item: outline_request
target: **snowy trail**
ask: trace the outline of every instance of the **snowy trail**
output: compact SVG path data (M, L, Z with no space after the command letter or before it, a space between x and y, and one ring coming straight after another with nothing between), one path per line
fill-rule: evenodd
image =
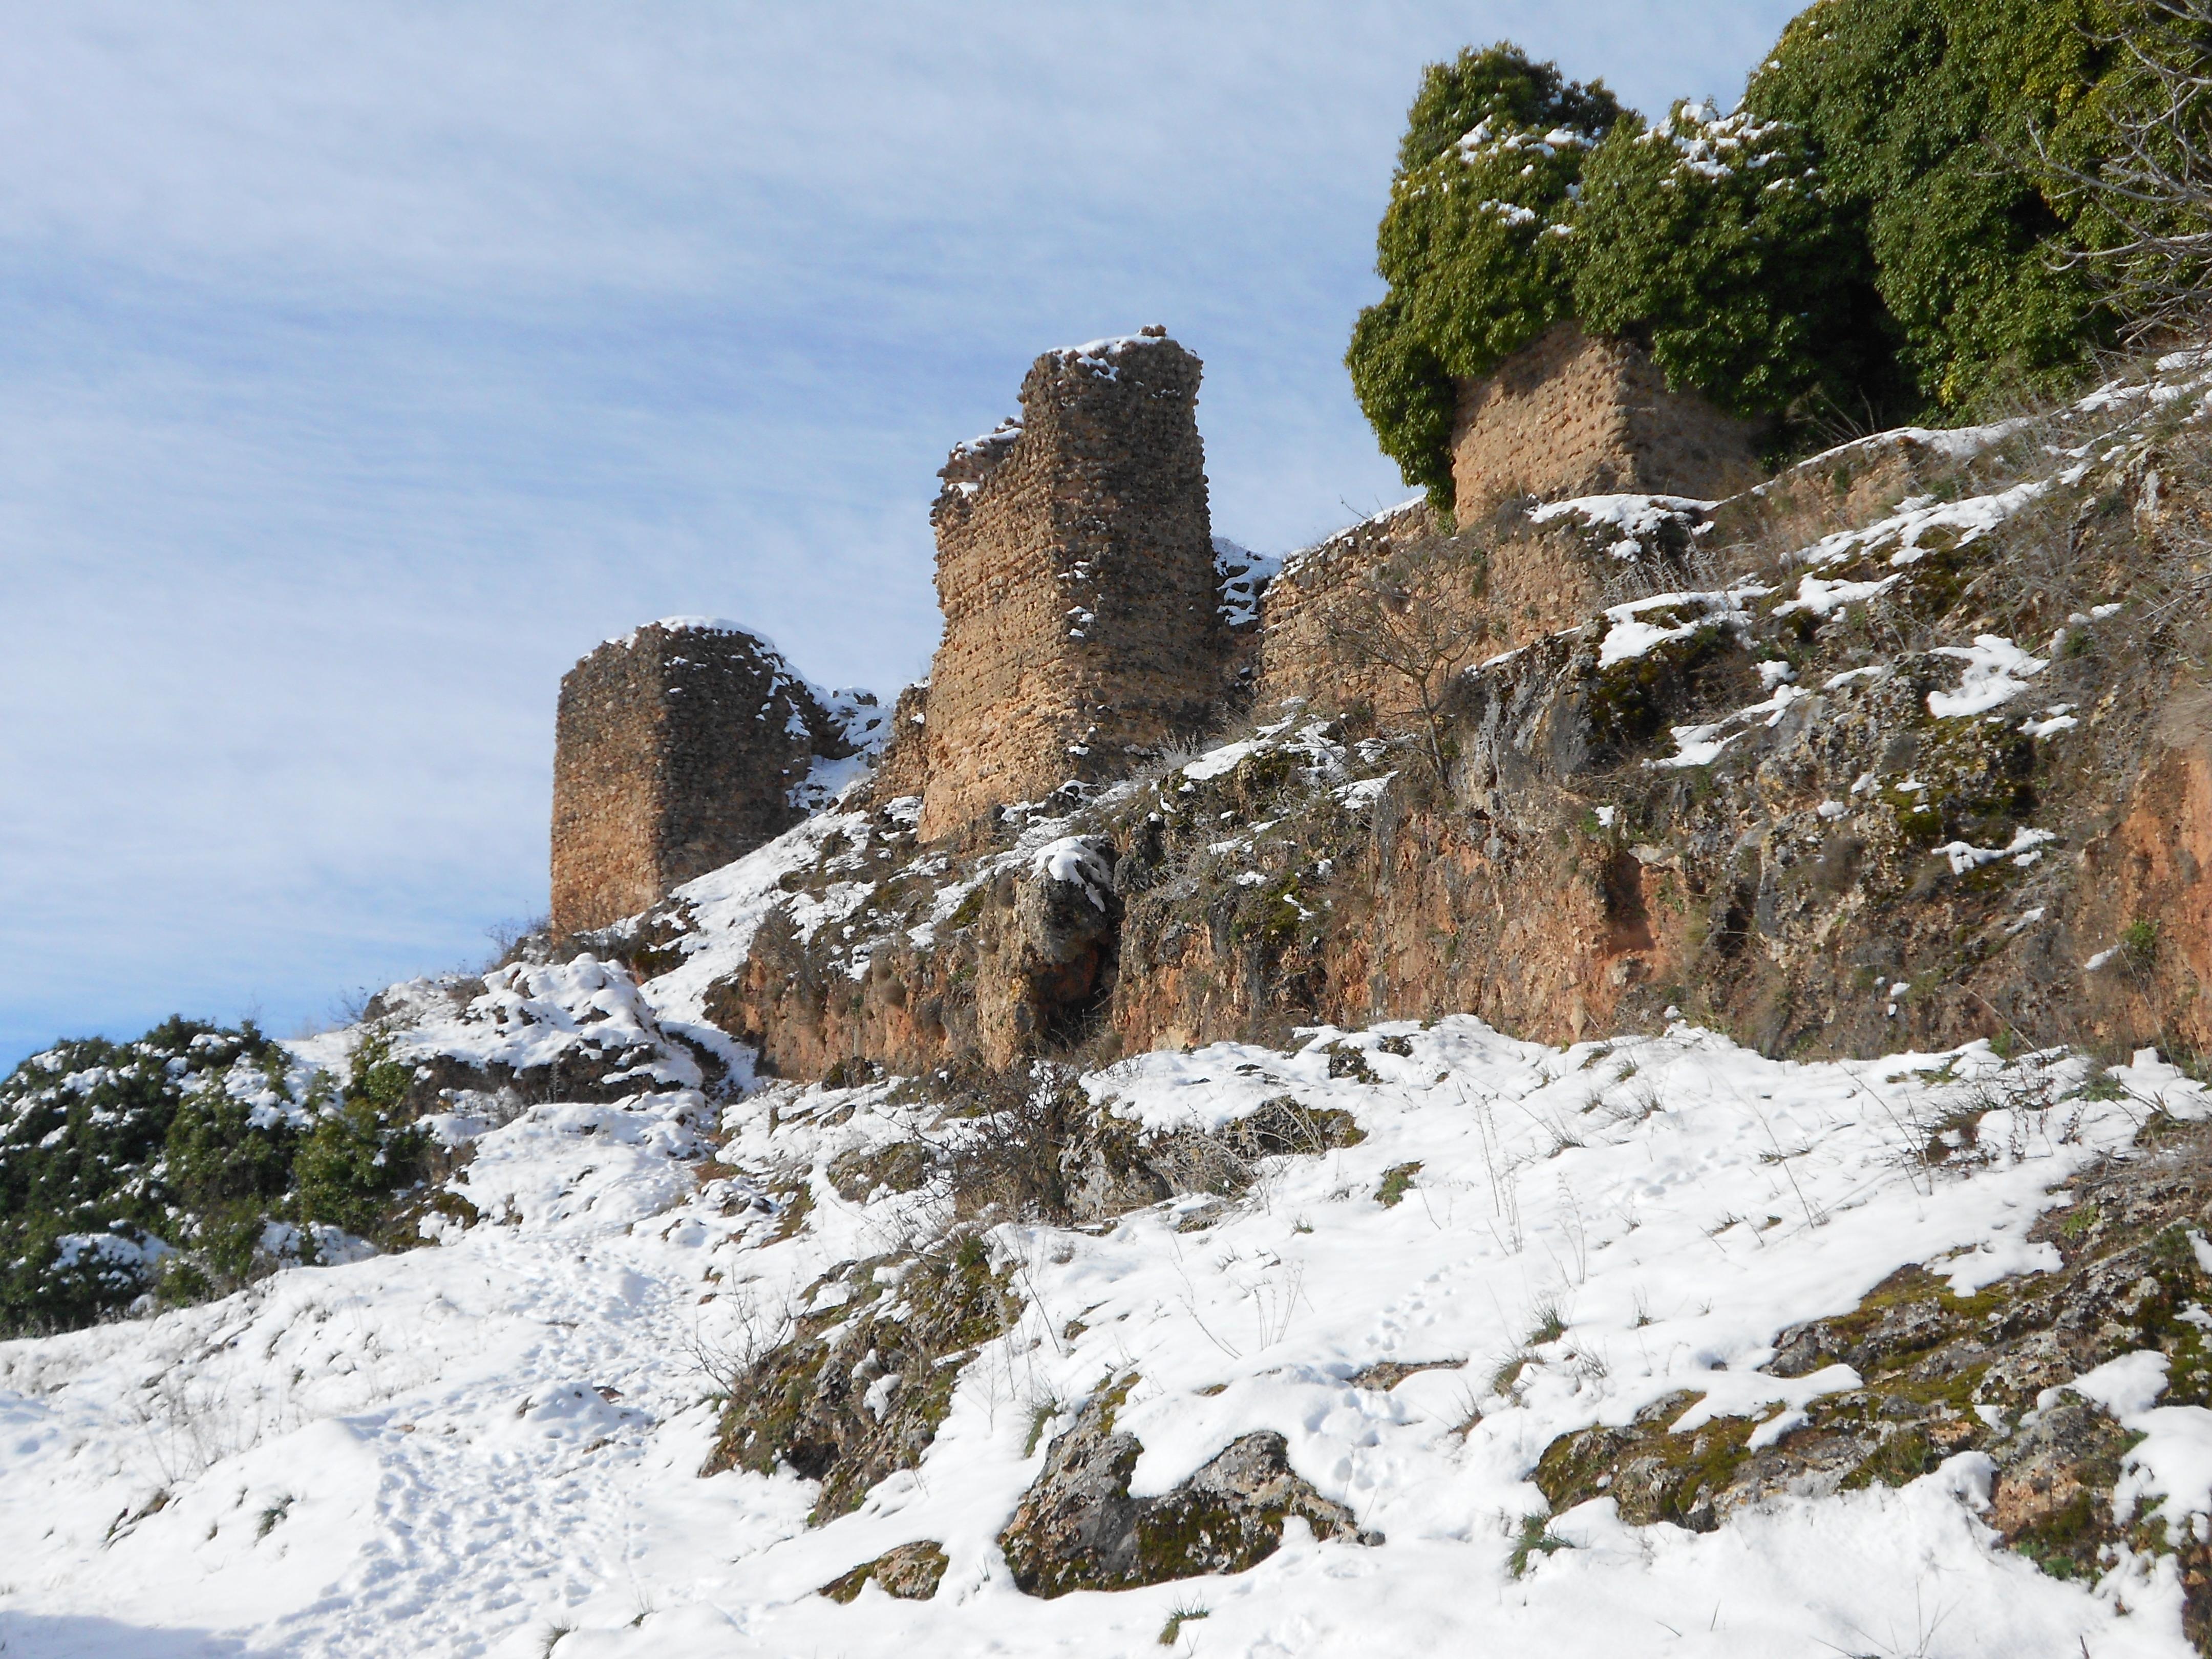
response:
M2148 1056L2119 1073L2121 1099L1997 1106L1983 1121L1981 1164L1929 1168L1917 1151L1965 1091L2013 1087L1987 1048L1819 1066L1768 1061L1699 1031L1547 1049L1462 1019L1321 1034L1293 1054L1233 1045L1139 1057L1085 1080L1094 1097L1153 1127L1219 1126L1280 1097L1354 1115L1365 1139L1326 1155L1279 1158L1243 1200L1177 1200L1091 1231L1001 1228L993 1248L1017 1268L1028 1315L969 1364L921 1468L885 1480L855 1512L809 1528L813 1486L789 1476L696 1475L715 1429L694 1346L731 1343L747 1310L796 1300L826 1268L912 1234L917 1195L847 1203L822 1173L834 1156L906 1133L885 1088L764 1091L725 1112L723 1163L810 1168L813 1209L794 1227L736 1181L700 1185L665 1127L699 1106L684 1090L618 1107L542 1107L482 1138L465 1188L487 1220L412 1254L285 1273L226 1303L0 1349L0 1651L15 1655L539 1656L592 1656L1148 1654L1178 1610L1177 1650L1203 1655L1326 1654L1540 1643L1558 1655L1808 1651L2183 1655L2172 1583L2123 1572L2094 1592L1991 1547L1971 1455L1905 1487L1777 1503L1706 1534L1622 1526L1605 1499L1553 1519L1566 1547L1516 1577L1506 1559L1520 1517L1544 1509L1527 1473L1554 1437L1689 1389L1705 1411L1764 1418L1855 1380L1844 1367L1790 1379L1757 1371L1783 1325L1843 1310L1899 1264L1928 1261L1966 1290L2042 1261L2026 1234L2056 1181L2130 1140L2150 1104L2201 1117L2203 1092ZM1242 1433L1279 1431L1297 1470L1388 1540L1372 1548L1302 1534L1248 1574L1041 1601L1015 1590L994 1540L1057 1429L1108 1378L1134 1376L1120 1420L1144 1443L1133 1489L1164 1491ZM935 1600L826 1601L814 1589L896 1544L937 1540L951 1563ZM1437 1365L1383 1389L1355 1379L1379 1360ZM1331 1077L1330 1042L1357 1050L1366 1077Z

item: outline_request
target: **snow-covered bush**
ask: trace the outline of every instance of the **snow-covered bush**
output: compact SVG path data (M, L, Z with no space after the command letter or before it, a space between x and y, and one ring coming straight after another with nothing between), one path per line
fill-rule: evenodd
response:
M1377 268L1389 291L1358 319L1346 361L1364 411L1407 478L1449 507L1455 381L1482 376L1556 322L1571 319L1647 344L1674 390L1704 392L1739 415L1773 418L1778 447L1852 422L1966 410L2017 387L2048 389L2075 374L2119 321L2074 252L2125 240L2112 198L2079 186L2124 147L2129 114L2154 94L2158 64L2203 61L2204 28L2148 0L1824 0L1793 21L1731 114L1686 102L1655 124L1622 110L1601 82L1576 85L1507 43L1427 68L1415 100L1377 240Z
M286 1261L323 1259L371 1239L415 1242L402 1210L427 1173L430 1139L413 1121L413 1067L391 1059L389 1040L372 1031L356 1045L343 1088L248 1024L234 1030L174 1018L129 1044L97 1038L67 1041L26 1060L0 1084L0 1333L81 1327L140 1306L193 1303L228 1292Z
M352 1055L350 1079L336 1109L319 1116L301 1143L294 1165L297 1212L303 1221L340 1228L351 1235L373 1236L383 1229L397 1195L416 1182L423 1174L429 1139L404 1109L413 1077L412 1067L392 1059L390 1037L374 1031L364 1036Z
M234 1030L173 1018L131 1043L93 1038L65 1042L27 1060L0 1084L0 1330L79 1325L120 1310L149 1292L197 1224L195 1206L239 1183L217 1166L235 1159L251 1166L270 1143L266 1128L253 1122L273 1103L289 1109L282 1051L250 1024ZM181 1162L172 1153L180 1117L184 1124ZM229 1142L218 1156L213 1139Z

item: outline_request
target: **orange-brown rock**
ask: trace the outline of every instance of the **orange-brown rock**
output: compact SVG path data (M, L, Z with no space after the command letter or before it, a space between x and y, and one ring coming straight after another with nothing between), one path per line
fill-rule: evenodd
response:
M2112 1039L2156 1030L2161 1047L2197 1053L2212 1046L2212 1012L2204 992L2212 985L2212 698L2194 688L2184 690L2166 706L2158 726L2160 743L2129 793L2118 823L2083 849L2080 908L2072 919L2072 932L2084 947L2094 947L2099 967L2081 975L2086 1018L2094 1035Z

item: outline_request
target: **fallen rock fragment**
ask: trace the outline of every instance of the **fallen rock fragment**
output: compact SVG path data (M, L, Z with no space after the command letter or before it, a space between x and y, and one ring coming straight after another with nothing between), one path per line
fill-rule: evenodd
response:
M1243 1571L1276 1553L1288 1517L1302 1517L1318 1539L1344 1534L1364 1545L1380 1544L1380 1534L1360 1529L1350 1509L1325 1498L1290 1468L1285 1437L1270 1431L1244 1435L1168 1492L1148 1498L1132 1497L1128 1481L1142 1449L1135 1436L1113 1429L1114 1410L1127 1389L1106 1389L1085 1405L1073 1426L1052 1441L1045 1465L999 1540L1020 1589L1047 1599L1082 1589L1123 1589L1204 1575Z
M896 1547L879 1557L854 1568L821 1587L817 1593L841 1604L855 1601L865 1585L872 1580L892 1597L906 1600L927 1600L933 1597L949 1562L940 1546L933 1540L921 1540Z

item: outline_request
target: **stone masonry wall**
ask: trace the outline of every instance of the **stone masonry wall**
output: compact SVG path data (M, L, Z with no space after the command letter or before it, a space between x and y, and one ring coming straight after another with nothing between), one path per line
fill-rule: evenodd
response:
M1559 325L1510 358L1488 378L1462 383L1452 444L1453 471L1457 511L1470 517L1510 496L1534 496L1547 500L1614 493L1668 494L1715 501L1749 487L1760 478L1755 428L1693 394L1671 392L1648 355L1631 342L1589 336L1571 322Z
M925 794L929 765L927 720L929 681L924 680L905 686L896 696L889 722L889 736L874 769L872 796L879 802Z
M1267 592L1255 711L1271 718L1295 698L1318 712L1338 713L1364 706L1385 726L1407 724L1418 712L1410 681L1346 644L1346 623L1372 614L1376 578L1463 637L1462 667L1577 625L1608 602L1616 585L1677 586L1683 561L1696 544L1710 539L1706 514L1698 504L1665 498L1650 502L1592 502L1595 511L1509 504L1447 532L1424 501L1410 502L1358 523L1289 558Z
M1224 647L1203 459L1194 413L1201 363L1158 329L1042 356L1024 377L1019 419L952 453L933 514L939 546L937 580L945 633L933 664L927 707L927 755L921 834L933 839L958 831L997 805L1042 798L1067 781L1103 781L1127 769L1135 756L1205 726L1219 688Z
M840 721L766 641L731 625L679 617L648 625L597 647L562 678L558 710L551 844L551 925L557 934L601 927L647 908L672 889L763 844L804 816L793 796L822 760L854 753Z

